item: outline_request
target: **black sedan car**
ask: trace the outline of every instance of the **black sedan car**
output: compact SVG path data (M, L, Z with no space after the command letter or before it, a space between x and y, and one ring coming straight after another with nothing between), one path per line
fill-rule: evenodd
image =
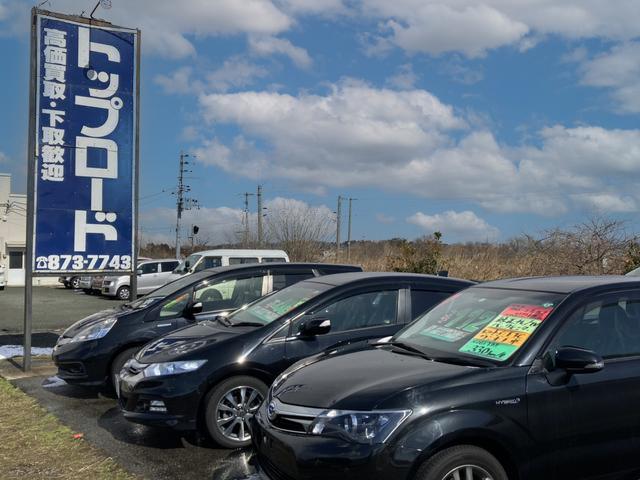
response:
M338 349L298 363L276 379L266 401L252 420L252 433L261 468L271 479L464 480L640 478L640 280L629 277L559 277L505 280L477 285L443 302L383 344L354 346Z
M88 386L92 385L117 384L117 377L123 365L143 345L157 337L190 324L231 312L267 294L306 279L333 273L361 271L359 266L306 263L273 263L269 264L251 264L214 268L183 277L152 292L146 297L120 307L99 312L75 323L61 335L53 351L53 359L58 368L58 376L69 383Z
M230 448L245 446L250 443L248 423L267 393L268 386L276 376L294 362L334 346L350 342L391 336L417 315L454 293L473 284L467 281L422 275L390 273L345 273L304 281L275 293L216 321L203 322L162 337L145 346L122 370L120 384L120 402L125 417L133 422L192 430L202 424L219 445Z

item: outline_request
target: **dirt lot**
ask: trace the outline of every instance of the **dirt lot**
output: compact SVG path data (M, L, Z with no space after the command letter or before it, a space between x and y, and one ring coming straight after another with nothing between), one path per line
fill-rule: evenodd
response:
M75 432L81 432L85 440L104 452L128 471L144 478L159 480L167 479L260 480L251 465L251 451L231 451L218 449L209 441L195 434L181 435L169 430L155 429L127 422L120 414L114 399L97 392L70 386L53 378L33 377L12 382L35 400L48 411L58 417L62 423Z
M62 330L77 320L97 311L118 306L121 302L108 298L85 294L81 291L68 290L63 287L33 287L33 331L45 331ZM24 288L10 287L0 292L0 332L7 333L16 333L22 331L23 319Z

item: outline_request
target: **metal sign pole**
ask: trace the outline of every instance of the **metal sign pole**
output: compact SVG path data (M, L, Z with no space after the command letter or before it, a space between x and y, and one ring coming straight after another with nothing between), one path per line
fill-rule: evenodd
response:
M140 69L141 47L141 32L137 29L136 61L135 109L134 113L135 117L136 129L134 133L135 137L134 166L134 187L133 191L134 201L134 227L133 231L134 237L134 246L132 256L133 259L132 264L133 272L130 279L130 301L135 301L137 298L137 269L140 237L139 234L139 182L140 168L139 149L140 113Z
M32 317L33 271L33 256L34 216L35 184L35 163L37 158L35 144L35 136L37 80L36 61L37 50L36 35L36 15L37 9L33 8L31 18L31 41L29 111L29 127L27 161L28 165L27 192L26 250L25 255L25 279L24 302L23 343L23 369L26 373L31 370Z

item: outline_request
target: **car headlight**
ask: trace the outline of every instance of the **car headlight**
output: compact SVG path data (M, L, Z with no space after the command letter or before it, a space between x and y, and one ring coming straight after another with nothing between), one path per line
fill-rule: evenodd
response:
M143 373L145 377L151 377L171 375L195 371L205 364L207 360L190 360L186 361L181 361L158 363L151 364L144 369Z
M309 433L313 435L324 435L329 436L334 435L343 436L352 441L369 444L386 442L391 435L411 414L411 410L385 411L350 411L331 410L321 413L309 426Z
M111 317L86 327L81 330L68 341L71 342L82 342L101 338L106 335L117 321L117 317Z

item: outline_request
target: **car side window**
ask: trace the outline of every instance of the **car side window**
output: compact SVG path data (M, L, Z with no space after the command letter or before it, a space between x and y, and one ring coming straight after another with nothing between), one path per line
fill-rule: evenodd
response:
M229 265L248 264L250 264L259 263L259 259L256 257L230 257L229 260Z
M170 261L168 262L162 262L161 265L162 272L170 272L174 270L178 266L180 262L176 261Z
M149 274L158 273L159 267L158 269L159 265L158 263L149 263L141 265L139 269L142 270L142 274L144 275Z
M254 276L236 279L224 279L216 282L203 284L196 288L194 294L194 302L201 302L203 305L203 312L209 312L217 310L232 309L239 308L262 297L263 274Z
M262 263L271 263L282 262L286 262L286 259L281 257L263 257L262 259Z
M552 344L552 350L566 346L572 346L591 350L606 359L610 358L640 355L640 297L627 295L610 296L603 299L591 302L576 311L568 320L565 327L559 334Z
M222 261L221 257L204 257L197 265L194 270L196 272L201 271L206 269L218 267L222 265Z
M341 299L322 308L314 313L314 317L325 317L331 320L331 333L377 326L396 324L397 314L398 290L386 290L358 294Z
M182 294L165 302L160 309L159 316L161 318L176 317L182 315L182 314L188 303L190 298L190 292L186 292Z
M307 279L313 278L314 274L310 271L306 272L299 272L291 272L279 273L275 272L272 276L273 276L273 290L276 291L294 284Z
M441 301L450 296L450 293L411 289L411 311L412 319L414 319Z

